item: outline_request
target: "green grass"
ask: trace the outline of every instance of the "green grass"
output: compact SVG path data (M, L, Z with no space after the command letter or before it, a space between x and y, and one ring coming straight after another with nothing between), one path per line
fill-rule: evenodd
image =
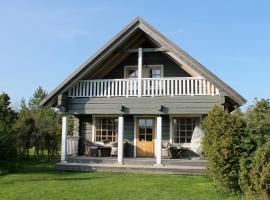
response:
M127 173L109 173L87 172L59 172L54 170L54 162L48 163L44 161L21 161L16 172L0 176L0 199L18 199L22 200L43 199L49 200L50 199L100 199L104 200L121 199L127 200L136 199L144 200L149 199L153 199L157 200L162 199L204 200L228 199L232 200L241 199L241 196L228 196L223 192L215 188L207 176L188 176L166 175L137 174Z

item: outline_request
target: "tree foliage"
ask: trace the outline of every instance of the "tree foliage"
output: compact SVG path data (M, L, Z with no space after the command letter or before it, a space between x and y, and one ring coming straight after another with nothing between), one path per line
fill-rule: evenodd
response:
M270 182L269 177L270 155L269 156L270 148L270 105L269 100L263 99L259 101L257 99L253 106L250 106L246 113L245 118L247 124L246 128L245 135L242 139L242 144L244 149L244 153L240 163L240 183L242 191L246 194L246 197L251 199L256 198L263 198L267 199L266 196L270 197Z
M14 126L17 134L17 145L20 153L28 157L30 148L34 148L34 154L36 158L44 155L44 151L46 151L49 158L53 157L59 148L60 142L60 136L61 132L60 130L61 126L60 115L52 109L47 107L42 107L40 104L41 100L46 96L46 93L40 86L34 93L27 104L24 99L21 104L21 109L19 113L18 118Z
M270 199L270 105L269 100L264 99L260 100L256 100L255 104L249 107L245 113L241 113L240 109L236 109L232 114L225 111L221 107L215 106L205 119L204 117L203 124L205 135L202 142L205 155L208 159L209 171L215 182L224 186L228 192L242 191L247 199Z
M223 185L226 190L230 192L234 192L239 191L238 177L239 175L239 161L242 155L242 149L240 145L241 137L244 129L244 123L242 119L237 115L233 115L223 110L223 108L219 106L215 106L205 119L204 117L202 124L204 129L205 134L202 143L204 153L208 160L208 165L209 171L215 183Z
M5 160L9 160L15 157L16 157L16 148L14 140L15 140L14 133L12 127L16 119L16 115L15 111L13 111L10 105L10 100L9 96L5 93L1 93L3 94L0 94L0 153L0 161Z

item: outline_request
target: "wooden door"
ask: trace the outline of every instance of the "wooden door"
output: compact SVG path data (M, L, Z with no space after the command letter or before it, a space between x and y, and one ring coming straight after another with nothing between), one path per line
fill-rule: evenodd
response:
M154 157L154 148L155 134L154 125L154 118L137 118L136 143L136 153L137 157Z

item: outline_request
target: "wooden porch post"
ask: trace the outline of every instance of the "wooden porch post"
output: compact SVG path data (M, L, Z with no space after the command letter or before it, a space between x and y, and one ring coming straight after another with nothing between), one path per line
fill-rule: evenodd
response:
M67 116L63 116L62 119L62 133L61 148L61 162L67 162L67 139L68 125L68 121Z
M160 116L158 116L156 122L156 136L157 134L156 141L156 166L161 166L162 164L162 160L161 158L162 154L161 150L162 151L161 145L162 137L162 117Z
M125 117L122 116L118 117L118 164L123 164L123 142L124 126L124 118Z
M143 57L142 59L143 55L142 48L139 48L138 51L138 97L141 97L142 89L142 61Z

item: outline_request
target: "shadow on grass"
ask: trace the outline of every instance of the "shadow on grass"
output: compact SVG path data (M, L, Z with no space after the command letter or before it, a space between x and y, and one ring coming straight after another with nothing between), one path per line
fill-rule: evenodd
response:
M24 179L17 179L13 181L10 180L6 181L2 181L0 182L0 186L3 185L11 185L19 183L31 183L40 182L57 181L87 181L92 180L103 179L107 177L98 177L94 176L96 177L65 177L61 178L51 177L35 177L31 178L31 177Z

